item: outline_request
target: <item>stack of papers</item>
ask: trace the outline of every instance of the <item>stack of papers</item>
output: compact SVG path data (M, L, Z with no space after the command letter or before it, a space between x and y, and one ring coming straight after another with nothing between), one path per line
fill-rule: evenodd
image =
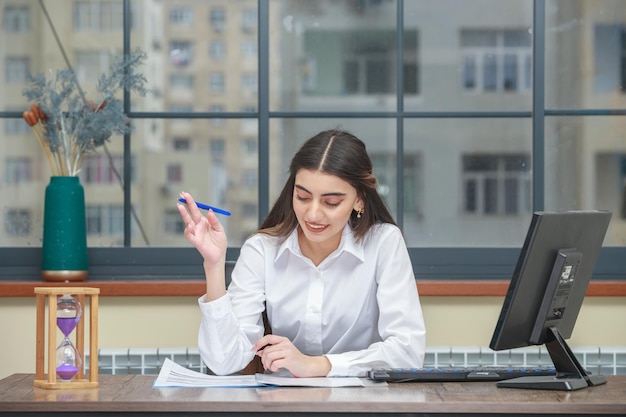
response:
M167 358L166 358L159 374L153 384L154 388L174 388L189 387L196 388L201 387L205 388L210 387L218 388L233 387L291 386L308 387L358 387L387 385L385 382L379 382L357 377L336 377L300 378L279 376L271 374L241 375L231 376L219 376L209 375L194 371L184 367Z

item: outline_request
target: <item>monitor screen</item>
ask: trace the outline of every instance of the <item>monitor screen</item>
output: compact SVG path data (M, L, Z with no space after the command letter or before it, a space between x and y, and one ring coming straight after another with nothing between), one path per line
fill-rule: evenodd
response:
M502 350L544 344L555 366L556 376L543 377L533 376L519 378L498 382L498 386L523 388L573 390L607 382L602 375L592 376L581 366L565 342L571 335L602 246L611 216L609 211L569 211L565 212L538 212L534 213L511 280L490 345L492 350Z

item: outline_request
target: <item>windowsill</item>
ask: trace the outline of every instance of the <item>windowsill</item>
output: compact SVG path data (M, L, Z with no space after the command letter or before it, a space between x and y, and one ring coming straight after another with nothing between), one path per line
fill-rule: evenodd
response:
M59 286L82 287L95 287L100 288L100 296L201 296L205 291L205 283L201 280L144 280L132 281L89 281L69 283L60 283L41 281L0 281L0 297L27 297L34 296L34 287L54 287ZM420 296L505 296L508 286L508 281L498 280L451 281L439 280L422 280L417 283ZM586 296L626 296L626 281L591 281Z

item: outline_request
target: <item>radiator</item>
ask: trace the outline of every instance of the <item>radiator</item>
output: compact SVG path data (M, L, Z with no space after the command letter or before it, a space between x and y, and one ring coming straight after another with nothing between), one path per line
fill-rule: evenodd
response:
M165 357L187 368L204 373L209 371L202 361L197 348L183 347L176 348L126 348L104 349L98 350L98 370L100 374L158 374ZM445 347L428 347L425 354L424 367L431 367L509 366L514 367L524 366L531 367L553 365L548 353L544 346L537 346L496 352L486 347ZM626 375L626 347L577 347L572 349L579 362L589 371L594 374L613 375ZM86 372L88 371L89 357L87 351L85 360Z

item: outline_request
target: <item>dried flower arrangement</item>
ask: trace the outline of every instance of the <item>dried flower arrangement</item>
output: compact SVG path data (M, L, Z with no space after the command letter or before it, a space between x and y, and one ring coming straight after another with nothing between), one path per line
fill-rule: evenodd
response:
M96 87L97 97L95 101L87 100L72 69L58 70L54 79L47 80L43 74L30 78L31 86L23 89L22 93L31 104L31 108L23 113L23 117L33 130L47 157L53 176L78 176L84 155L105 144L113 134L122 135L130 132L131 128L130 122L124 112L122 100L115 96L123 90L136 92L143 96L148 92L145 87L146 79L142 74L136 72L137 68L145 61L146 53L137 50L124 59L117 57L111 65L109 74L101 74Z

